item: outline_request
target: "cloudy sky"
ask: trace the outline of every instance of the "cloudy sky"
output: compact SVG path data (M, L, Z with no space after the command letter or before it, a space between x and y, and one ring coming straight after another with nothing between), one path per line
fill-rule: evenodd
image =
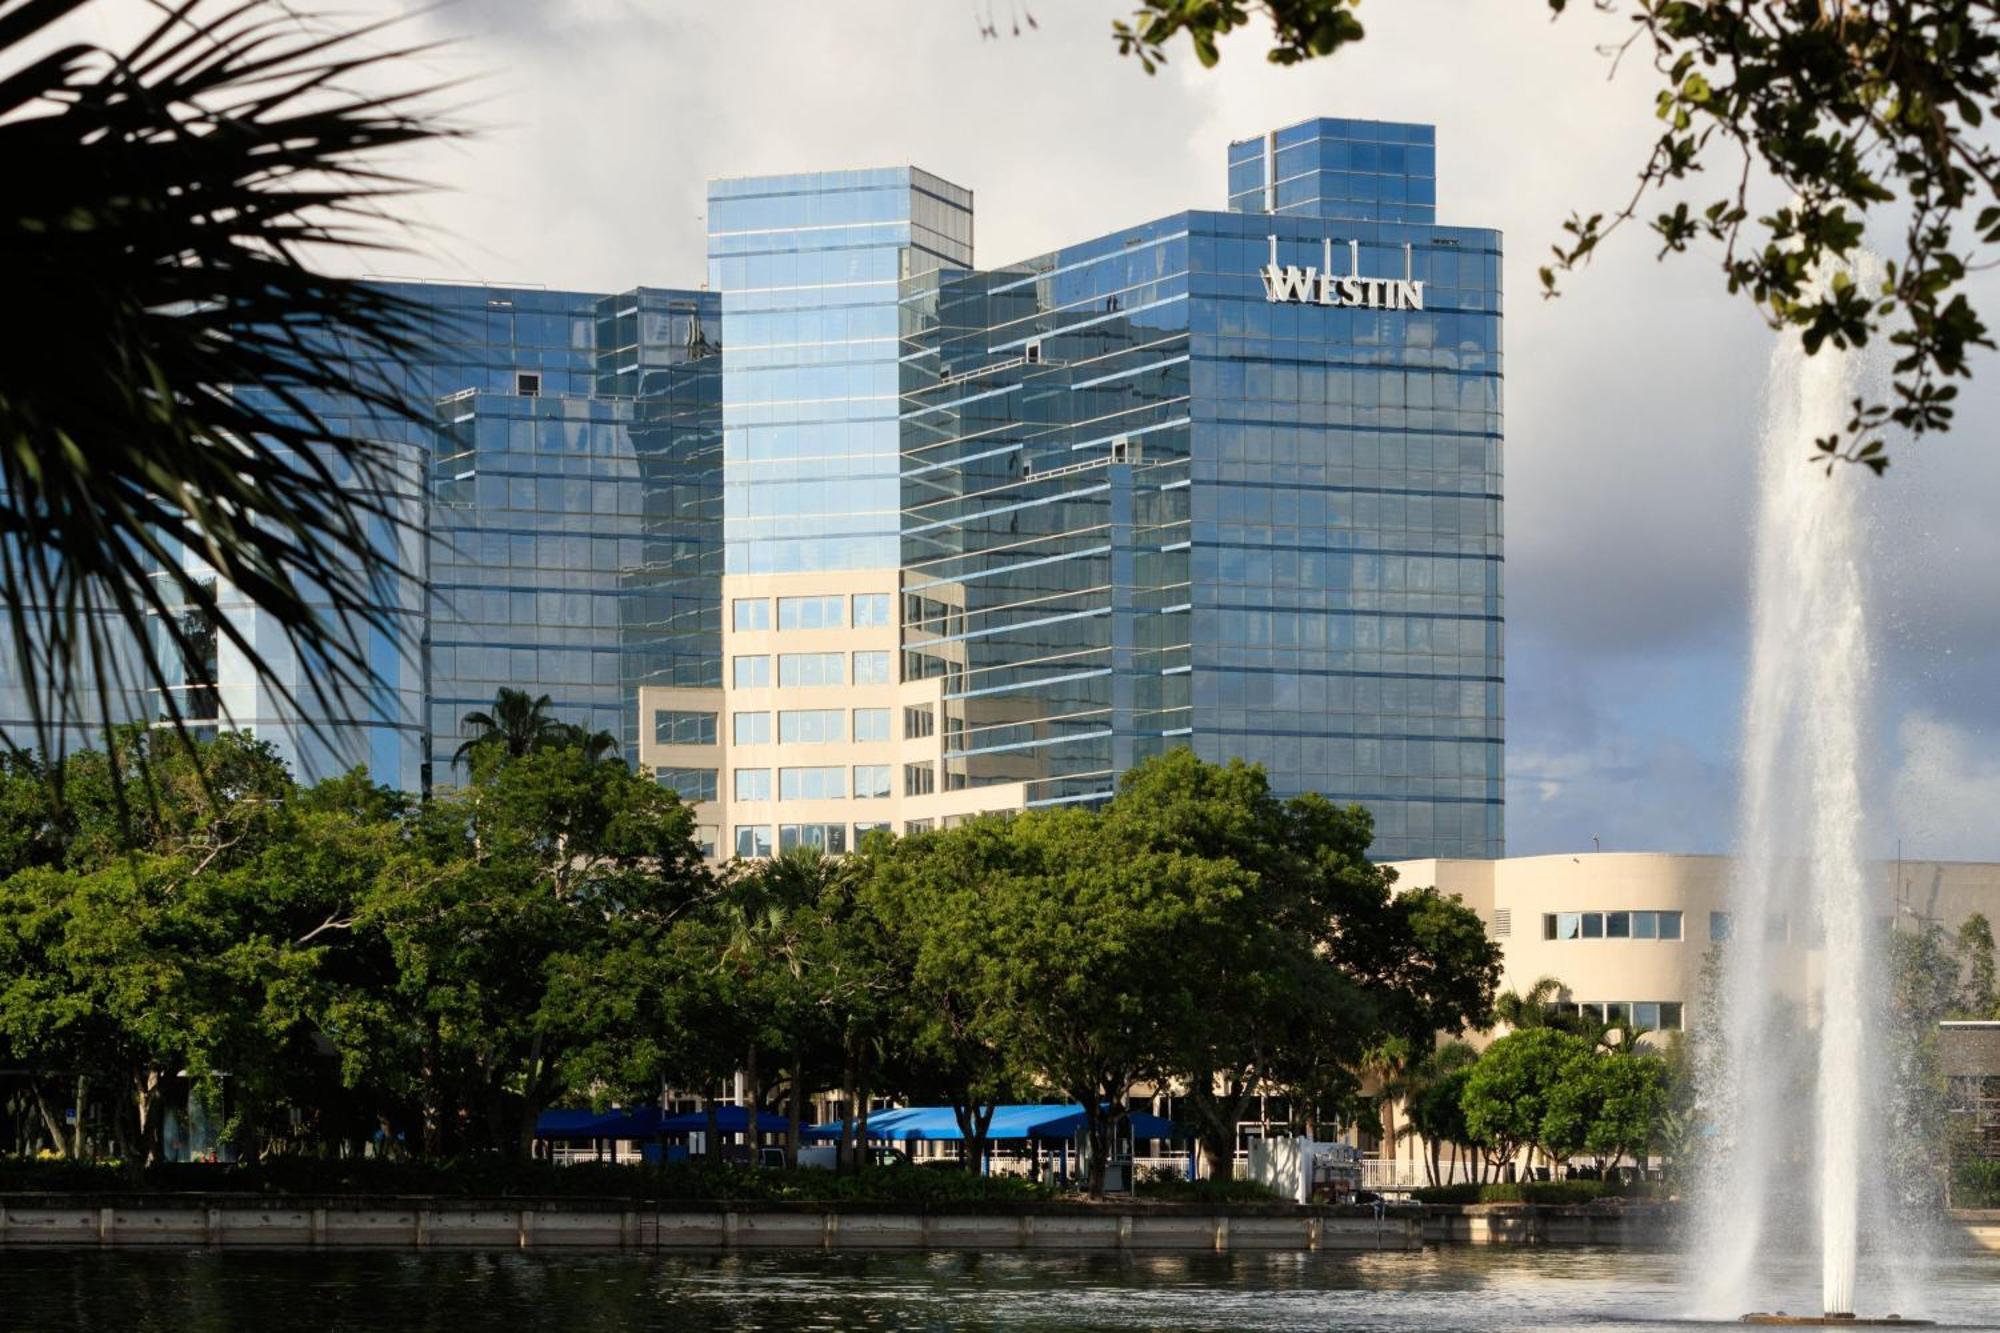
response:
M1108 32L1121 0L458 0L410 19L412 34L453 43L428 63L438 76L469 77L462 116L481 132L416 164L444 189L422 206L422 249L395 272L609 290L702 279L704 182L712 176L913 162L975 190L980 262L1001 264L1186 206L1223 207L1225 143L1316 114L1430 121L1438 126L1440 221L1502 228L1507 246L1509 851L1726 848L1733 828L1735 736L1744 666L1752 465L1772 334L1721 288L1708 256L1657 265L1641 234L1622 235L1560 302L1540 300L1534 273L1567 213L1620 201L1653 133L1647 70L1634 66L1612 81L1598 49L1624 26L1584 5L1552 25L1540 0L1384 0L1363 9L1369 39L1342 56L1291 70L1265 64L1257 35L1233 38L1217 71L1201 71L1184 52L1157 78L1117 57ZM1875 842L1916 855L2000 858L2000 364L1988 356L1955 434L1900 450L1887 480L1869 484L1877 652ZM2000 280L1979 288L1982 308L2000 324Z

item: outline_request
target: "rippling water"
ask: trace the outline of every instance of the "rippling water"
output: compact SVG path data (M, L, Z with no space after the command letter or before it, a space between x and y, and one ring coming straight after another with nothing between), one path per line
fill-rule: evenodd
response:
M1421 1330L1437 1333L1611 1328L1628 1333L1654 1328L1684 1333L1686 1260L1679 1255L1599 1250L1501 1250L1458 1247L1415 1254L1127 1256L784 1253L711 1257L610 1254L248 1252L244 1251L0 1251L0 1328L195 1333L230 1330L522 1333L545 1328L655 1330L963 1329L1024 1330ZM2000 1258L1943 1262L1926 1275L1927 1309L1900 1311L1966 1327L2000 1327ZM1777 1275L1780 1290L1769 1305L1807 1308L1818 1283L1814 1269Z

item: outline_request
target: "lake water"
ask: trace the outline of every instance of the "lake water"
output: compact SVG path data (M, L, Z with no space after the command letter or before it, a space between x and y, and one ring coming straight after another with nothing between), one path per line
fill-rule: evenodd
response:
M1603 1250L1529 1250L1455 1247L1412 1254L1064 1256L1010 1254L775 1254L708 1257L612 1254L246 1252L242 1251L0 1251L0 1329L184 1333L236 1330L468 1333L567 1330L1069 1330L1413 1330L1435 1333L1584 1329L1689 1331L1680 1318L1685 1260L1679 1255ZM1899 1311L1965 1327L2000 1328L2000 1257L1938 1263L1922 1275L1924 1308ZM1817 1278L1804 1267L1778 1275L1772 1307L1808 1309Z

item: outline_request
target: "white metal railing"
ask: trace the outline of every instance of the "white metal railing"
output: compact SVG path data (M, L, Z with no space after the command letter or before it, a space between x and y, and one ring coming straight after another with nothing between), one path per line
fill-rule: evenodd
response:
M1463 1158L1454 1163L1448 1156L1437 1164L1435 1177L1424 1160L1365 1158L1361 1161L1361 1188L1371 1190L1399 1190L1437 1185L1472 1183L1477 1182L1477 1163Z

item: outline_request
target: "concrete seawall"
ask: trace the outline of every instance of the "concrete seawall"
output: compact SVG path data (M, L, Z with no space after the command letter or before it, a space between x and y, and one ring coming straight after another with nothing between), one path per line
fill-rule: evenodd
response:
M1412 1213L1378 1218L1368 1211L1274 1205L1094 1205L1058 1203L921 1208L860 1204L641 1204L601 1200L263 1199L218 1196L174 1199L0 1196L0 1246L175 1246L377 1248L594 1248L685 1251L788 1249L867 1250L891 1249L1240 1251L1414 1250L1423 1248L1423 1222Z

